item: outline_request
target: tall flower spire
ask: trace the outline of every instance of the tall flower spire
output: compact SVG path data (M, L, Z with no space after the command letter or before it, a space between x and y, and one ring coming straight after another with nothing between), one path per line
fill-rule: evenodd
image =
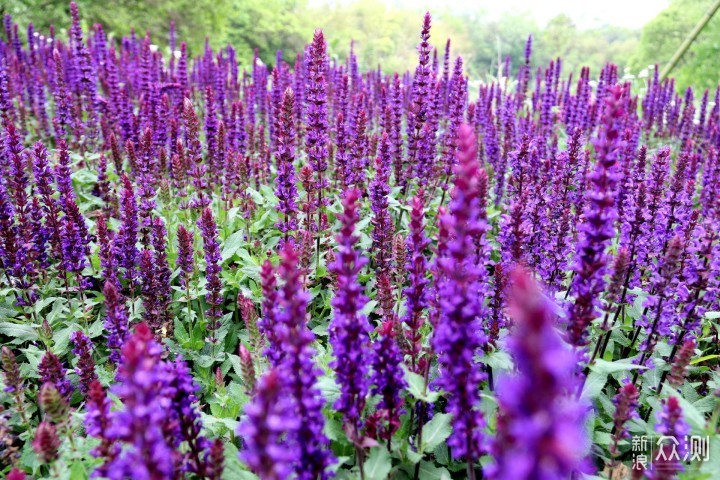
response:
M499 379L497 389L499 408L497 434L492 447L494 463L487 471L491 479L564 479L584 469L584 454L589 441L586 435L584 424L586 408L575 400L575 356L555 331L553 310L530 274L522 270L515 270L510 281L512 287L509 294L510 314L515 323L515 329L509 342L519 375Z
M617 215L614 201L617 179L617 162L624 145L621 136L622 121L626 115L625 106L625 88L620 86L614 86L605 101L600 132L594 142L597 159L595 169L588 177L591 187L586 195L587 201L584 216L585 222L579 227L581 238L577 246L575 272L570 290L574 298L568 313L569 321L567 335L568 342L577 347L584 347L588 342L588 329L593 319L597 316L601 294L605 287L605 274L608 261L606 250L615 234L614 223Z
M295 97L293 92L289 87L283 95L276 128L275 151L278 172L277 179L276 195L279 200L278 210L284 216L279 220L278 227L283 236L283 241L287 242L298 228L297 218L298 210L296 202L298 195L296 184L294 163L295 157L296 129L294 120L294 107Z
M307 86L305 94L307 128L305 138L305 145L308 157L308 161L314 172L314 191L316 198L312 199L317 213L317 223L318 237L322 236L324 220L323 215L328 199L324 197L325 191L329 184L325 174L328 167L328 117L327 94L326 65L327 60L326 45L322 30L315 30L307 61ZM317 255L321 255L318 250Z
M375 161L376 169L375 178L371 181L369 191L373 216L372 220L373 228L372 234L373 244L374 265L377 272L383 274L388 274L392 266L392 256L391 252L393 233L393 224L389 209L388 196L390 192L389 181L391 165L389 136L383 131L379 146L379 153Z
M358 440L362 414L369 390L368 367L370 356L370 329L367 319L361 312L368 300L358 280L359 273L367 263L367 259L361 255L357 248L359 237L355 232L355 227L359 219L359 206L358 201L360 193L356 188L347 191L343 199L343 211L339 218L342 226L337 237L338 248L334 262L329 268L336 276L336 292L332 302L334 312L330 327L330 341L335 359L332 364L341 390L340 398L336 401L335 406L343 415L353 440Z
M485 341L479 319L483 312L482 299L478 294L484 287L482 283L484 265L477 265L475 239L485 228L481 205L481 182L482 172L477 158L476 143L471 127L463 123L458 131L458 163L455 174L455 185L448 211L440 217L441 228L448 232L449 238L437 261L440 274L438 281L438 291L440 315L433 337L433 346L438 355L441 372L439 382L448 394L447 411L453 415L453 432L448 441L456 457L467 459L469 474L473 479L472 466L482 452L482 430L484 423L482 414L479 410L480 396L480 385L484 378L480 364L475 361L475 354Z
M170 403L163 393L168 377L161 361L162 348L154 341L152 333L145 324L139 324L122 349L122 357L117 374L117 382L111 391L122 401L123 409L109 413L111 425L107 434L119 445L124 444L124 448L104 466L107 476L112 479L117 479L130 477L149 478L161 480L174 478L175 466L174 444L168 443L173 431L165 431L170 420Z
M297 428L298 419L292 412L292 404L290 398L282 394L282 382L278 370L274 369L269 371L262 377L257 385L254 398L245 408L246 419L239 424L238 434L244 441L244 447L240 452L240 459L246 463L254 473L263 479L272 480L280 480L288 478L292 472L292 465L297 459L297 451L286 447L283 438L286 433Z
M302 286L302 274L297 253L291 244L286 244L280 254L279 276L285 281L280 289L276 317L282 350L284 354L278 369L282 374L284 392L294 401L293 410L298 421L297 428L289 433L288 438L292 448L297 449L298 459L292 468L299 479L310 480L330 478L327 469L334 459L329 449L329 442L323 432L324 422L322 411L324 401L317 385L321 372L313 360L315 352L311 345L315 338L307 326L307 311L309 296Z
M410 227L410 233L407 239L407 249L409 253L406 268L409 273L410 284L403 292L406 299L406 313L402 320L408 326L407 339L410 346L411 365L413 370L417 370L418 362L421 354L423 337L422 330L424 323L423 313L429 305L429 296L430 282L426 275L428 264L425 253L431 242L425 235L425 227L424 200L423 195L419 194L411 200Z
M408 172L417 176L419 172L417 172L418 155L422 147L421 143L423 139L423 130L428 119L429 90L431 85L431 75L430 54L432 49L429 43L431 24L431 17L429 11L424 16L421 34L421 42L418 48L418 63L413 77L412 88L412 104L408 111L407 124L408 150ZM406 185L407 179L401 179L402 184Z
M198 223L203 241L203 246L205 254L205 273L208 285L207 290L206 300L209 306L206 314L208 318L207 330L209 335L209 341L213 344L218 342L215 333L220 326L220 320L222 316L222 306L223 302L222 287L222 283L219 276L221 269L220 263L221 259L220 250L218 240L218 230L211 209L207 206L203 211L200 219Z

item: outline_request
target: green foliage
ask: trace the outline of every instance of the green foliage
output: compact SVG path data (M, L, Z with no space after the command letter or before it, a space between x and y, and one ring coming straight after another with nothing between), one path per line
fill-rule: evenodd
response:
M381 65L385 71L413 70L417 60L416 48L422 10L395 7L379 0L369 0L308 5L307 0L120 0L110 4L94 0L77 0L81 11L85 29L96 23L102 24L109 35L116 38L129 34L132 26L137 28L137 36L149 32L154 43L166 49L170 21L175 21L178 40L186 41L192 54L201 53L209 31L209 44L215 48L233 44L241 66L248 67L255 49L265 64L274 64L277 50L282 50L284 61L293 64L295 56L312 37L313 30L320 27L328 33L330 54L341 61L345 60L352 41L362 69L371 69ZM533 65L543 65L561 55L566 69L575 71L588 64L595 73L609 60L626 67L637 45L639 32L607 26L589 30L579 30L568 16L560 15L543 27L526 14L507 14L497 19L487 17L482 11L475 9L462 16L445 11L433 11L433 32L431 42L437 49L441 63L446 39L452 37L453 55L463 55L467 72L474 78L495 77L507 56L513 59L515 73L522 61L526 39L531 33L534 37ZM36 30L46 32L51 24L66 27L69 22L68 0L4 0L0 5L0 14L10 13L21 26L34 22Z
M304 44L311 38L312 30L305 27L301 17L305 2L301 0L228 0L230 8L222 26L223 31L222 38L233 45L237 50L238 59L247 65L252 58L254 49L258 49L259 56L266 63L275 63L275 55L277 50L282 50L284 54L284 60L290 64L294 63L296 52L302 51Z
M214 47L225 43L224 34L227 16L234 6L230 0L118 0L110 3L93 0L77 0L85 29L99 22L110 36L120 37L129 34L132 27L138 28L137 34L143 36L145 32L149 32L154 41L166 46L170 22L175 21L179 39L186 40L191 48L200 49L208 32L213 32L211 42ZM50 25L56 25L64 29L70 24L69 0L9 0L0 4L0 13L11 13L20 25L26 25L32 21L38 31L47 32Z
M642 36L633 63L635 70L640 70L657 63L662 64L668 62L683 41L697 23L708 10L714 0L673 0L669 6L643 28ZM682 58L671 74L676 80L677 85L681 90L691 86L701 91L706 88L715 89L718 83L718 58L720 54L720 15L716 15L706 26Z

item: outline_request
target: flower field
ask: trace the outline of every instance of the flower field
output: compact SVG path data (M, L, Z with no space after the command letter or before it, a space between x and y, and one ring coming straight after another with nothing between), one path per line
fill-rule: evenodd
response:
M0 46L0 472L7 479L365 479L720 479L720 91L676 91L673 80L624 78L611 63L601 71L563 72L562 58L543 66L532 65L532 39L528 39L524 58L508 58L496 78L483 84L468 78L449 41L433 46L429 13L419 23L418 65L413 72L388 72L348 50L327 51L332 42L319 29L293 65L238 57L232 46L190 53L171 28L169 40L144 35L110 38L99 25L83 28L76 3L69 4L73 20L66 35L16 24L6 15Z

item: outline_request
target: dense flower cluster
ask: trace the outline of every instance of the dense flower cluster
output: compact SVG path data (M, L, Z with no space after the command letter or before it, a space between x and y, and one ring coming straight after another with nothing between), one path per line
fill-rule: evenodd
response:
M210 443L201 433L200 419L195 405L197 388L184 361L179 357L174 363L162 359L163 348L153 340L153 336L147 325L141 323L136 326L134 334L125 342L115 384L111 391L122 401L123 409L110 412L107 400L97 382L91 383L92 398L87 419L89 433L101 440L101 444L94 454L105 457L105 462L99 469L110 479L119 479L134 475L143 478L173 479L181 472L190 471L202 478L219 479L218 470L223 470L221 465L209 465L214 460ZM180 448L183 442L187 443L187 448Z

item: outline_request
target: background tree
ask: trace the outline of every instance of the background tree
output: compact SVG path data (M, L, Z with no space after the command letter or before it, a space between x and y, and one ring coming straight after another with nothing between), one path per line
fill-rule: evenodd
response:
M657 63L662 64L668 61L694 26L712 4L712 0L673 0L669 6L643 28L641 38L632 65L636 71ZM671 74L676 80L678 87L683 89L691 85L699 89L716 88L718 83L718 58L720 58L720 18L717 14L706 26L682 58Z

